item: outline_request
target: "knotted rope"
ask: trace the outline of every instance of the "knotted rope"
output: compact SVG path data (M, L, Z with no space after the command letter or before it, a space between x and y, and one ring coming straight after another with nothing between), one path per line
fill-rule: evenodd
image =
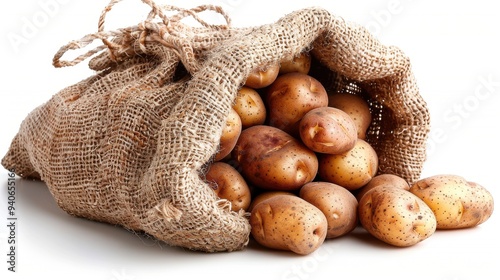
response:
M229 28L231 23L230 17L220 6L210 5L202 5L194 8L188 9L181 8L170 5L159 6L153 0L140 0L152 8L145 20L133 26L107 31L104 28L105 20L107 15L117 3L123 0L111 0L101 13L98 23L98 31L87 35L78 40L74 40L63 46L57 51L53 58L53 65L56 67L62 67L73 66L107 49L111 60L117 61L120 56L124 54L130 53L133 44L137 39L141 51L145 52L145 44L149 41L156 41L172 49L178 56L188 71L192 73L198 70L199 66L194 54L192 43L186 35L186 28L180 28L185 25L180 21L190 16L204 28L208 30L216 31ZM86 47L94 41L99 39L104 43L71 60L61 60L64 54L70 50L76 50ZM198 15L205 11L212 11L222 16L226 23L222 25L209 24ZM177 12L169 17L166 12ZM161 21L159 22L155 21L158 17Z

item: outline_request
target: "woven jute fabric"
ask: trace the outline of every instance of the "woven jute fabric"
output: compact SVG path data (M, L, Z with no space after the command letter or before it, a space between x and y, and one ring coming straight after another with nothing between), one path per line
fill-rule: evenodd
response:
M153 8L146 20L137 25L113 31L104 31L104 18L116 1L111 1L100 18L98 32L63 46L54 58L54 65L58 67L74 65L91 56L89 64L96 74L57 92L50 100L33 110L22 123L1 163L5 168L14 170L21 177L39 179L46 183L58 205L71 215L118 225L137 232L144 232L170 245L208 252L240 250L248 244L250 229L246 212L232 212L228 201L219 199L201 176L217 151L223 125L238 91L251 71L263 65L294 57L304 51L310 51L314 59L311 75L315 75L329 90L362 95L370 103L374 117L367 138L379 155L380 173L397 174L411 182L419 178L425 156L425 143L429 128L429 116L425 101L420 97L409 60L400 49L383 45L363 27L334 15L321 8L309 8L290 13L274 23L255 27L232 28L229 19L219 7L203 6L188 10L167 6L158 6L155 2L142 0ZM104 44L71 61L60 60L66 51L84 48L94 40L101 40ZM228 22L224 25L210 25L199 18L198 12L212 10L224 16ZM184 17L193 17L202 27L192 27L180 22ZM177 13L168 17L166 10Z

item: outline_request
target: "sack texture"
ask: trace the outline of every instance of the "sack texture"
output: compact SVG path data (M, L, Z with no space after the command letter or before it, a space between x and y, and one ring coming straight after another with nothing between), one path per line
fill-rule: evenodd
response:
M246 212L231 212L229 202L219 199L201 176L217 151L223 125L238 91L252 70L264 64L294 57L304 51L311 51L314 58L311 75L317 77L329 91L342 91L363 96L370 104L374 118L366 138L379 154L380 172L396 174L412 182L418 180L425 158L425 144L429 129L429 114L425 102L419 94L409 60L399 48L381 45L365 28L333 15L321 8L312 8L296 11L271 24L246 28L231 28L229 19L219 7L203 6L189 10L157 6L154 2L143 0L153 8L146 21L138 25L112 32L103 31L105 11L100 19L99 31L63 47L54 58L54 65L58 67L74 65L94 55L89 64L96 74L60 91L44 104L33 110L22 123L2 163L5 168L14 170L20 177L41 179L45 183L60 207L71 215L122 226L129 229L146 233L170 245L208 252L241 250L248 244L250 229ZM103 40L104 45L70 62L60 60L65 51L84 47L96 39ZM206 10L214 10L226 18L228 25L210 25L198 18L197 13ZM188 15L197 19L203 27L190 27L179 21ZM177 11L174 16L166 17L166 11ZM119 1L111 1L106 11Z

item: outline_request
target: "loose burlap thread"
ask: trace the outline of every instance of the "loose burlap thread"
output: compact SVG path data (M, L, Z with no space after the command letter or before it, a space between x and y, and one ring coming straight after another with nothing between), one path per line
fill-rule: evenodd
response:
M217 151L223 125L238 91L251 71L263 65L291 58L306 50L310 51L314 58L312 73L330 90L362 95L370 103L374 118L366 138L379 154L379 173L397 174L411 182L419 178L425 156L425 143L429 128L429 116L425 102L419 94L409 60L399 48L384 46L364 28L334 15L321 8L309 8L290 13L274 23L255 27L231 28L229 18L219 7L206 5L187 10L169 6L159 6L151 0L142 0L152 8L146 20L138 25L114 31L104 31L104 17L119 0L113 0L104 10L99 21L99 31L63 46L54 57L55 67L71 66L93 56L89 64L96 74L61 90L47 102L36 108L26 117L1 163L6 169L14 169L19 176L44 180L60 208L72 215L123 226L131 230L144 232L170 245L208 252L241 250L249 242L250 226L244 211L233 212L228 201L219 199L201 176ZM94 40L101 40L104 44L71 61L61 61L62 56L68 51L85 47ZM226 25L211 25L203 21L197 13L208 10L216 11L226 19ZM193 17L202 27L191 27L180 22L184 17ZM167 16L166 11L176 11L175 15Z

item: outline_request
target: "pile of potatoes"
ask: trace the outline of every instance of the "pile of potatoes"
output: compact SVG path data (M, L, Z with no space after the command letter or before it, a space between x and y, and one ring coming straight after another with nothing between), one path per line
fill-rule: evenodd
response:
M393 246L404 247L413 245L429 237L438 229L450 229L476 226L487 220L493 212L493 198L485 188L456 175L440 175L423 179L410 186L403 178L392 174L378 174L378 157L376 152L365 139L372 117L368 103L361 97L347 93L328 92L319 81L309 75L312 59L307 52L291 60L265 66L251 73L245 84L239 91L222 133L219 150L202 175L220 199L230 200L233 211L245 211L250 213L251 235L256 242L268 248L291 251L303 255L313 252L326 240L346 235L360 225L376 238Z

